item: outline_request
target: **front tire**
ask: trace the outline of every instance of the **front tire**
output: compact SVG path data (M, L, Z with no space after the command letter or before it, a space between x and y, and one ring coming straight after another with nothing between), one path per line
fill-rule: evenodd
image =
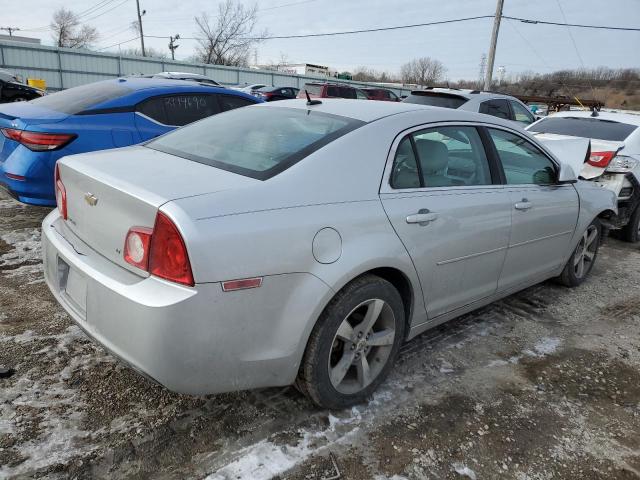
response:
M321 408L340 409L365 401L387 376L395 360L404 337L405 322L403 301L399 293L391 283L375 275L365 275L351 282L336 295L325 309L311 334L296 383L299 389Z
M631 216L627 225L622 229L621 234L622 239L627 242L633 243L637 243L640 239L640 205L635 208L635 209Z
M560 283L568 287L575 287L584 282L594 265L600 244L601 232L600 222L596 219L586 229L561 274L558 278Z

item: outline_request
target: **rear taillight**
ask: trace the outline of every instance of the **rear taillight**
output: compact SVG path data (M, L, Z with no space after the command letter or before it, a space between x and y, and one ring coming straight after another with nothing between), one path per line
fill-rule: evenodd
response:
M143 270L148 271L148 265L150 245L153 230L146 227L133 227L127 234L125 242L124 255L125 261Z
M56 201L57 207L63 219L67 220L68 216L67 207L67 199L66 190L64 185L60 177L59 168L58 164L56 164L55 169L54 179L55 187Z
M126 262L148 272L153 275L178 283L191 286L195 284L185 243L175 224L163 212L157 212L154 229L142 227L134 227L129 230L125 239L124 258Z
M71 142L77 136L73 134L45 133L39 132L34 132L9 128L0 129L5 137L18 142L33 151L49 151L61 148Z
M606 168L617 152L613 151L604 151L602 152L591 152L589 159L587 163L595 167L602 168Z

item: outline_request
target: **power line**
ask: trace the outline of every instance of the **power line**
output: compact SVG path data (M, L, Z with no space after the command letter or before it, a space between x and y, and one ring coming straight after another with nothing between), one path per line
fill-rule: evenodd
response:
M582 57L577 46L577 44L569 26L567 24L566 28L573 45L575 51L578 58L583 69L585 69L585 65ZM564 21L567 22L567 18L565 14L564 10L561 5L560 0L555 0L558 6ZM591 88L592 94L594 99L596 98L596 94L595 90L591 84L591 82L587 76L587 80Z
M137 37L131 38L131 39L116 43L115 44L104 47L97 49L97 51L100 51L127 43L137 40L141 37L139 36L135 36Z
M628 31L640 31L640 28L632 27L624 27L604 26L600 25L578 24L555 22L538 20L507 16L503 15L503 18L519 21L524 23L535 24L539 24L559 26L574 27L578 28L601 29L607 30Z
M310 34L273 36L263 37L250 37L244 39L246 40L262 40L285 39L320 37L344 35L366 33L395 30L428 26L435 25L463 22L487 18L493 18L495 15L485 15L481 16L477 16L438 21L415 24L397 26L385 27L366 29L334 32ZM148 37L155 38L169 38L166 36L155 36L147 35ZM198 38L190 37L182 37L183 39L198 40Z
M129 1L130 0L124 0L122 1L111 8L100 13L92 17L84 19L83 22L86 22L94 20L118 8Z

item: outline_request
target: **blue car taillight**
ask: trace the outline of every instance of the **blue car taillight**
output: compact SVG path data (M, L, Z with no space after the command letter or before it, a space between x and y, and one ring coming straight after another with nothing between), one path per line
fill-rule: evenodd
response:
M54 133L35 132L10 128L4 128L0 130L5 137L18 142L33 151L49 151L61 148L68 144L78 136L74 134Z

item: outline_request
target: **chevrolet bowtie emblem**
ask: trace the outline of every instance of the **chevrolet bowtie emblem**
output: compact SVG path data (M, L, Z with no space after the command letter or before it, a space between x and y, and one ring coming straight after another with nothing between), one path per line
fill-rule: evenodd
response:
M95 206L98 202L98 198L94 195L91 193L89 192L84 195L84 197L85 201L91 206Z

